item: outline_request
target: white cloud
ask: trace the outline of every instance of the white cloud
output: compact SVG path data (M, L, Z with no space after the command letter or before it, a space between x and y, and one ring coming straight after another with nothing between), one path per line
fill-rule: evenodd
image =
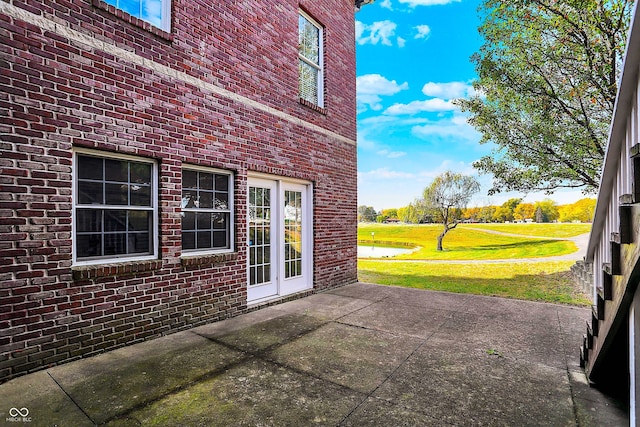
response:
M401 3L407 4L411 7L422 6L445 5L447 4L460 2L462 0L397 0Z
M386 167L358 172L358 205L373 206L377 208L397 208L405 206L422 196L424 188L432 182L435 177L448 170L474 176L478 174L470 164L462 161L449 159L442 159L441 161L431 164L426 164L415 170L393 170Z
M358 172L358 178L361 179L383 180L392 179L413 179L417 176L412 173L406 172L389 170L388 168L380 168L366 172Z
M447 171L453 171L458 173L462 173L466 175L476 175L477 171L469 164L462 161L456 161L445 159L440 164L434 165L428 169L420 170L412 172L392 170L386 167L370 170L366 172L358 172L358 179L362 182L366 181L387 180L391 179L400 180L418 180L421 182L428 182L437 176Z
M377 154L390 159L399 158L404 156L408 153L400 151L390 151L386 149L384 149L379 151L378 150Z
M398 47L403 48L406 44L406 40L404 38L398 37L397 36L397 41Z
M392 46L393 44L391 40L395 35L395 32L397 25L389 20L385 20L383 21L377 21L370 25L365 24L359 21L356 21L356 40L359 45L370 44L376 45L379 43L383 45Z
M430 35L431 31L430 27L427 25L419 25L415 27L414 27L417 31L417 35L413 38L418 39L428 39Z
M391 2L391 0L384 0L379 3L379 5L380 7L385 8L391 10L393 10Z
M452 111L458 108L450 102L452 101L447 101L437 98L421 101L413 101L407 104L395 104L385 110L384 114L393 115L410 115L422 112L437 112Z
M466 98L475 95L476 93L472 85L466 82L461 82L451 82L441 83L429 82L424 85L422 89L422 93L428 96L441 98L449 100L457 98Z
M479 133L470 125L469 125L464 117L459 115L454 115L453 119L435 121L427 124L412 127L412 134L422 139L430 139L435 138L448 140L453 139L462 142L478 142L481 137Z
M389 96L394 95L400 91L408 89L408 83L406 82L399 84L394 80L389 80L378 74L369 74L356 77L356 86L358 106L359 113L368 107L376 111L382 109L381 100L381 96Z

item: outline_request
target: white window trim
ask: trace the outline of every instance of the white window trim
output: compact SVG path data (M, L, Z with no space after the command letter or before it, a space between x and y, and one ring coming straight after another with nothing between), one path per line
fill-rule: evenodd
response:
M235 177L232 171L227 170L191 165L183 165L182 170L198 171L215 174L228 175L228 187L229 191L228 210L218 210L221 212L229 212L229 248L217 249L212 248L202 249L182 249L182 243L181 245L182 257L188 257L224 253L233 253L235 250L235 223L234 219L235 215L234 209ZM181 211L198 211L198 209L190 209L186 210L181 208ZM182 229L182 216L181 218L181 231Z
M318 85L317 89L318 95L317 106L324 109L324 28L314 19L302 10L300 9L298 14L306 19L319 30L318 44L319 42L318 51L319 62L316 64L299 53L298 58L307 64L317 69L318 71Z
M158 259L159 249L159 226L158 203L159 194L158 181L158 166L157 162L151 159L123 154L117 154L95 150L76 148L73 151L72 176L72 265L77 266L110 264L115 263L151 260ZM152 168L151 185L152 185L151 204L153 219L153 226L150 232L152 234L153 242L151 249L152 253L147 255L120 255L82 260L77 260L76 215L76 209L83 206L77 206L77 174L78 170L77 163L77 155L84 154L97 157L132 161L151 164Z

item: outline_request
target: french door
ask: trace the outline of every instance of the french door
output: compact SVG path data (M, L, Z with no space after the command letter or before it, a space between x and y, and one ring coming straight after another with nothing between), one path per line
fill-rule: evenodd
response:
M249 303L255 303L312 288L313 265L313 252L311 221L312 212L311 205L311 185L306 183L259 177L249 178L248 191L248 290L247 297Z

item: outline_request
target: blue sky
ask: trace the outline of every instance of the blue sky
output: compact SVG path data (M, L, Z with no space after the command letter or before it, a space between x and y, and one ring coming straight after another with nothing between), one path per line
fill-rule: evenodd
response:
M378 210L405 206L421 195L424 188L438 175L447 170L476 176L484 188L471 202L469 206L498 205L512 197L522 197L529 203L549 197L560 204L571 203L584 197L579 191L558 192L554 195L505 193L487 197L492 176L478 174L471 163L490 152L492 146L479 144L480 136L466 121L466 117L451 103L452 99L466 97L473 93L471 83L477 76L470 57L483 43L476 29L480 23L477 10L480 0L377 0L372 4L366 5L355 15L356 25L358 114L358 205L372 206Z

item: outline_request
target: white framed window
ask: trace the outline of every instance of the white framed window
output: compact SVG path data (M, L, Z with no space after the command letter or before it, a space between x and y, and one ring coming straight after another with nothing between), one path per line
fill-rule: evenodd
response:
M73 181L73 264L97 264L130 260L155 259L158 253L158 223L157 200L158 196L157 175L157 163L151 160L125 155L117 155L85 150L75 150L74 154Z
M164 31L170 32L171 0L103 0L108 4L120 9L134 17L150 23Z
M301 99L320 107L324 106L323 92L324 88L323 82L324 78L323 65L323 28L304 12L300 11L299 16L299 42L298 46L299 56L299 95Z
M188 253L199 253L228 252L233 250L233 173L226 171L192 167L184 167L182 173L182 251Z

